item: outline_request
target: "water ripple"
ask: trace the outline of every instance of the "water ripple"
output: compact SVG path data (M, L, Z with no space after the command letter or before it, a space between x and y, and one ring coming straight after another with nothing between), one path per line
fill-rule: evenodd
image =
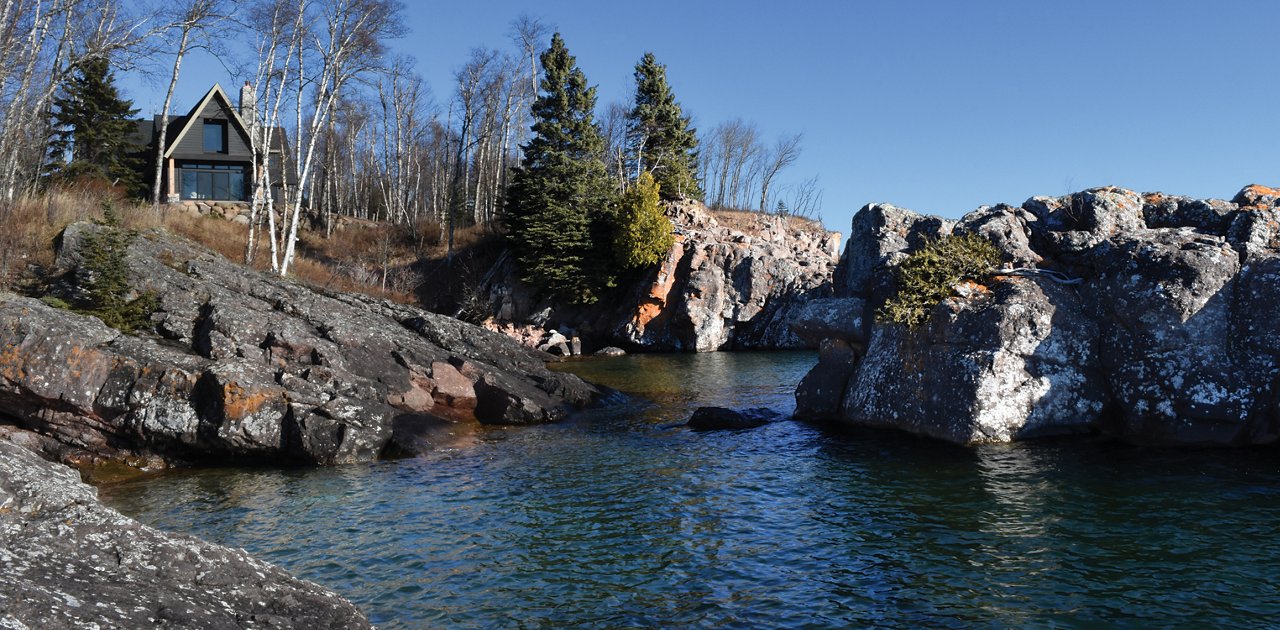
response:
M1280 590L1273 577L1280 553L1272 542L1280 528L1280 464L1275 451L1167 451L1079 441L965 449L878 432L830 431L790 421L750 431L697 433L671 427L698 405L765 406L789 413L793 385L812 362L811 355L715 354L684 357L628 357L573 366L606 384L649 396L655 403L593 413L549 427L482 430L469 445L410 460L314 470L224 470L181 472L105 488L101 494L114 506L149 523L243 548L344 593L384 628L439 627L970 627L1136 625L1269 625L1280 616Z

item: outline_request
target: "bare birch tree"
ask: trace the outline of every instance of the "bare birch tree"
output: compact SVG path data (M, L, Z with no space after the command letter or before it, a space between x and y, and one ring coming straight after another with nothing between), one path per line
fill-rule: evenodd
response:
M780 138L771 149L761 152L760 184L761 188L759 210L762 214L768 211L768 198L770 186L778 173L795 162L801 152L802 134L796 134L791 136Z
M153 206L162 202L160 195L164 170L163 156L166 150L167 136L172 98L179 78L182 62L189 49L197 47L212 49L218 39L208 37L210 28L227 17L234 8L236 0L187 0L171 7L171 21L161 27L178 38L174 46L174 58L169 84L160 114L160 122L157 134L157 146L152 193Z

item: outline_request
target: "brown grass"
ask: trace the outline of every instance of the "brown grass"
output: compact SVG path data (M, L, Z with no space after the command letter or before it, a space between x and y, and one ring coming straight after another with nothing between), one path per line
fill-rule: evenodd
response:
M758 235L761 227L761 220L766 217L777 216L753 211L720 209L708 210L721 226L730 228L752 236ZM786 221L792 229L808 231L825 231L823 224L817 220L796 216L785 216Z
M66 226L76 221L101 219L103 202L109 198L116 202L123 226L131 229L142 230L160 228L189 239L237 263L243 263L248 232L248 226L214 217L196 215L171 207L120 201L108 192L84 189L58 189L0 207L0 223L9 227L0 231L0 290L39 291L55 260L54 239ZM391 225L338 232L328 240L320 233L300 232L299 247L290 275L304 284L323 289L359 293L407 304L418 304L416 293L420 281L412 270L413 250L400 245L402 239ZM270 244L259 238L253 268L266 271L270 265ZM378 253L378 244L388 241L387 233L394 244L388 264L374 263L370 255Z

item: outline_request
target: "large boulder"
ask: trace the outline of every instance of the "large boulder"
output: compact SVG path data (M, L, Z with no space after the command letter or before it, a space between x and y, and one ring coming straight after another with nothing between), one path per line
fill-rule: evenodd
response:
M357 295L318 291L288 280L244 268L185 241L157 232L134 239L126 258L133 286L156 295L160 308L152 317L161 338L135 337L112 330L98 320L13 295L0 295L0 412L18 427L55 439L40 442L43 451L65 461L89 464L120 460L151 467L210 458L285 459L324 464L368 461L379 457L392 439L394 419L403 414L430 414L456 420L520 424L551 421L598 398L601 391L573 376L547 370L548 355L523 347L503 335L433 313ZM80 242L99 226L77 223L65 231L58 263L67 270L77 269ZM77 290L78 273L67 273L69 294Z
M934 216L924 215L888 204L868 204L855 213L844 252L834 273L834 293L840 297L862 297L868 299L874 309L893 291L893 269L911 252L922 247L929 241L951 234L956 222Z
M1240 268L1238 253L1221 238L1183 228L1143 231L1113 240L1094 262L1099 272L1092 291L1100 312L1102 360L1113 396L1124 414L1111 430L1125 437L1153 442L1237 444L1273 441L1280 435L1265 401L1270 399L1274 368L1257 372L1258 364L1247 359L1256 353L1254 341L1241 344L1238 333L1245 332L1232 319L1275 318L1277 303L1257 299L1271 292L1259 286L1270 265L1260 264L1251 278L1251 294L1234 299ZM1275 344L1259 339L1266 347ZM1240 316L1233 318L1233 306Z
M1033 197L1021 206L983 207L957 221L953 232L982 234L1003 253L1005 269L995 270L988 284L960 283L918 330L871 321L865 348L843 330L850 318L833 310L802 328L824 338L818 363L797 388L797 414L899 429L960 443L1003 441L1060 433L1095 432L1134 442L1166 444L1264 444L1280 440L1280 286L1280 192L1261 186L1248 186L1229 203L1101 187L1061 197ZM918 215L892 207L870 206L857 216L845 260L864 262L845 268L841 293L866 297L872 305L916 241L935 228Z
M915 332L897 325L878 326L842 401L842 417L858 424L898 428L958 443L1001 442L1029 437L1085 432L1100 419L1106 400L1106 386L1098 364L1096 327L1071 291L1054 283L1010 277L988 287L975 287L968 296L943 301L923 329Z
M44 460L25 449L0 438L0 555L5 570L0 571L0 628L143 628L166 627L203 628L370 628L369 622L356 607L328 589L293 577L277 567L251 557L243 551L207 543L191 537L167 534L139 523L99 503L95 489L83 483L72 469Z

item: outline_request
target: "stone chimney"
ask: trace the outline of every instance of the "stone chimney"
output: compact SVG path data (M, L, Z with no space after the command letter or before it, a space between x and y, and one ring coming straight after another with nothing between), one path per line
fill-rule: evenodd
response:
M240 91L239 104L239 115L248 127L251 135L256 121L256 103L254 87L246 80Z

